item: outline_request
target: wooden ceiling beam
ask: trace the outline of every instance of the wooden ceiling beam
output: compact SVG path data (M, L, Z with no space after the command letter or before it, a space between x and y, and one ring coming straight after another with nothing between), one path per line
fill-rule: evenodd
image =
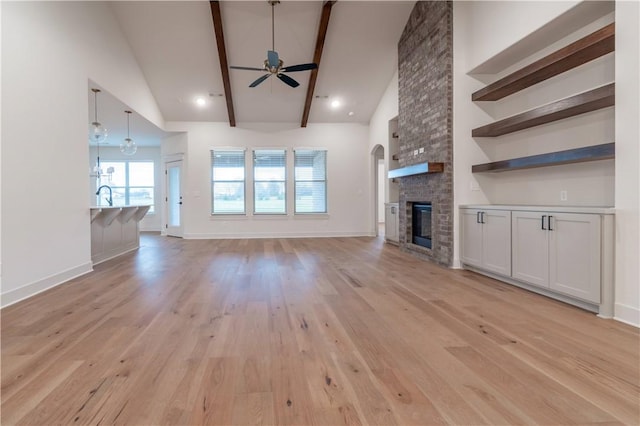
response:
M313 61L319 66L311 71L306 97L301 124L301 127L307 127L311 105L313 99L315 87L321 59L331 11L333 5L337 1L325 1L322 9L322 13L318 30L317 38Z
M229 68L227 59L222 20L219 1L210 1L210 5L211 9L215 35L223 83L229 120L230 126L235 128L236 124L231 88Z

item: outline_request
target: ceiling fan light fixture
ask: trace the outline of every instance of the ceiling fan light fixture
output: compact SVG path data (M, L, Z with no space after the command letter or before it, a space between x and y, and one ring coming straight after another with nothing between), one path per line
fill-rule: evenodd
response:
M294 88L300 85L296 80L284 74L288 72L297 72L317 69L318 65L314 63L299 64L290 66L284 66L284 62L280 59L277 51L275 51L275 26L274 9L275 5L281 2L278 0L267 0L271 7L271 16L272 24L271 28L272 44L271 50L267 50L267 57L262 68L237 66L230 66L231 69L235 69L244 70L265 72L267 73L252 82L249 87L253 88L256 87L272 75L276 75L277 78L290 87Z
M132 113L129 109L124 111L127 115L127 136L124 140L120 145L120 149L121 153L125 155L130 156L134 155L137 151L137 145L130 137L130 120L129 118Z

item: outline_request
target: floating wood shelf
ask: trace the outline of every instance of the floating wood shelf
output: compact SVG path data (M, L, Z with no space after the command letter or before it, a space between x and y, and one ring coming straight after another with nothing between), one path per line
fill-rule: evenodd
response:
M482 164L472 166L472 173L491 172L500 172L514 170L535 168L558 165L593 161L611 159L615 157L615 143L597 145L543 154L512 159Z
M442 173L444 169L444 163L431 162L427 162L388 171L388 178L392 179L393 178L405 177L415 175L433 173Z
M495 137L555 121L615 105L615 84L612 83L607 85L560 100L504 119L472 130L472 137Z
M612 23L565 47L503 78L472 94L472 101L493 101L498 100L557 75L609 53L615 51L615 24Z

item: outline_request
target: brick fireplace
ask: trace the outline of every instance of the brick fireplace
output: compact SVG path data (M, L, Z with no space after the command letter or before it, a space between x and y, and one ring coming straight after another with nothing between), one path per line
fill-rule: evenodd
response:
M452 98L453 94L452 79L453 42L452 37L452 2L422 1L416 3L398 45L399 71L399 116L398 120L400 148L399 155L399 167L405 167L424 162L444 162L443 173L421 174L399 178L399 210L400 246L403 250L446 266L452 265L453 240ZM431 203L431 248L415 243L412 206L417 203Z

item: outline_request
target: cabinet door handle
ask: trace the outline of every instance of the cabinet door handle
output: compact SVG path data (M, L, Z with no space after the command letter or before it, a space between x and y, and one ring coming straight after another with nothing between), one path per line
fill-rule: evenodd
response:
M480 216L481 212L477 212L476 217L476 221L477 223L481 223L480 220Z
M549 215L551 216L548 216L548 229L549 231L553 231L554 229L553 230L551 226L552 224L551 219L552 221L553 216Z
M541 229L543 230L547 230L547 228L545 226L545 220L547 217L547 215L543 215L541 219Z
M480 223L484 224L485 223L484 218L484 216L485 212L480 212Z

